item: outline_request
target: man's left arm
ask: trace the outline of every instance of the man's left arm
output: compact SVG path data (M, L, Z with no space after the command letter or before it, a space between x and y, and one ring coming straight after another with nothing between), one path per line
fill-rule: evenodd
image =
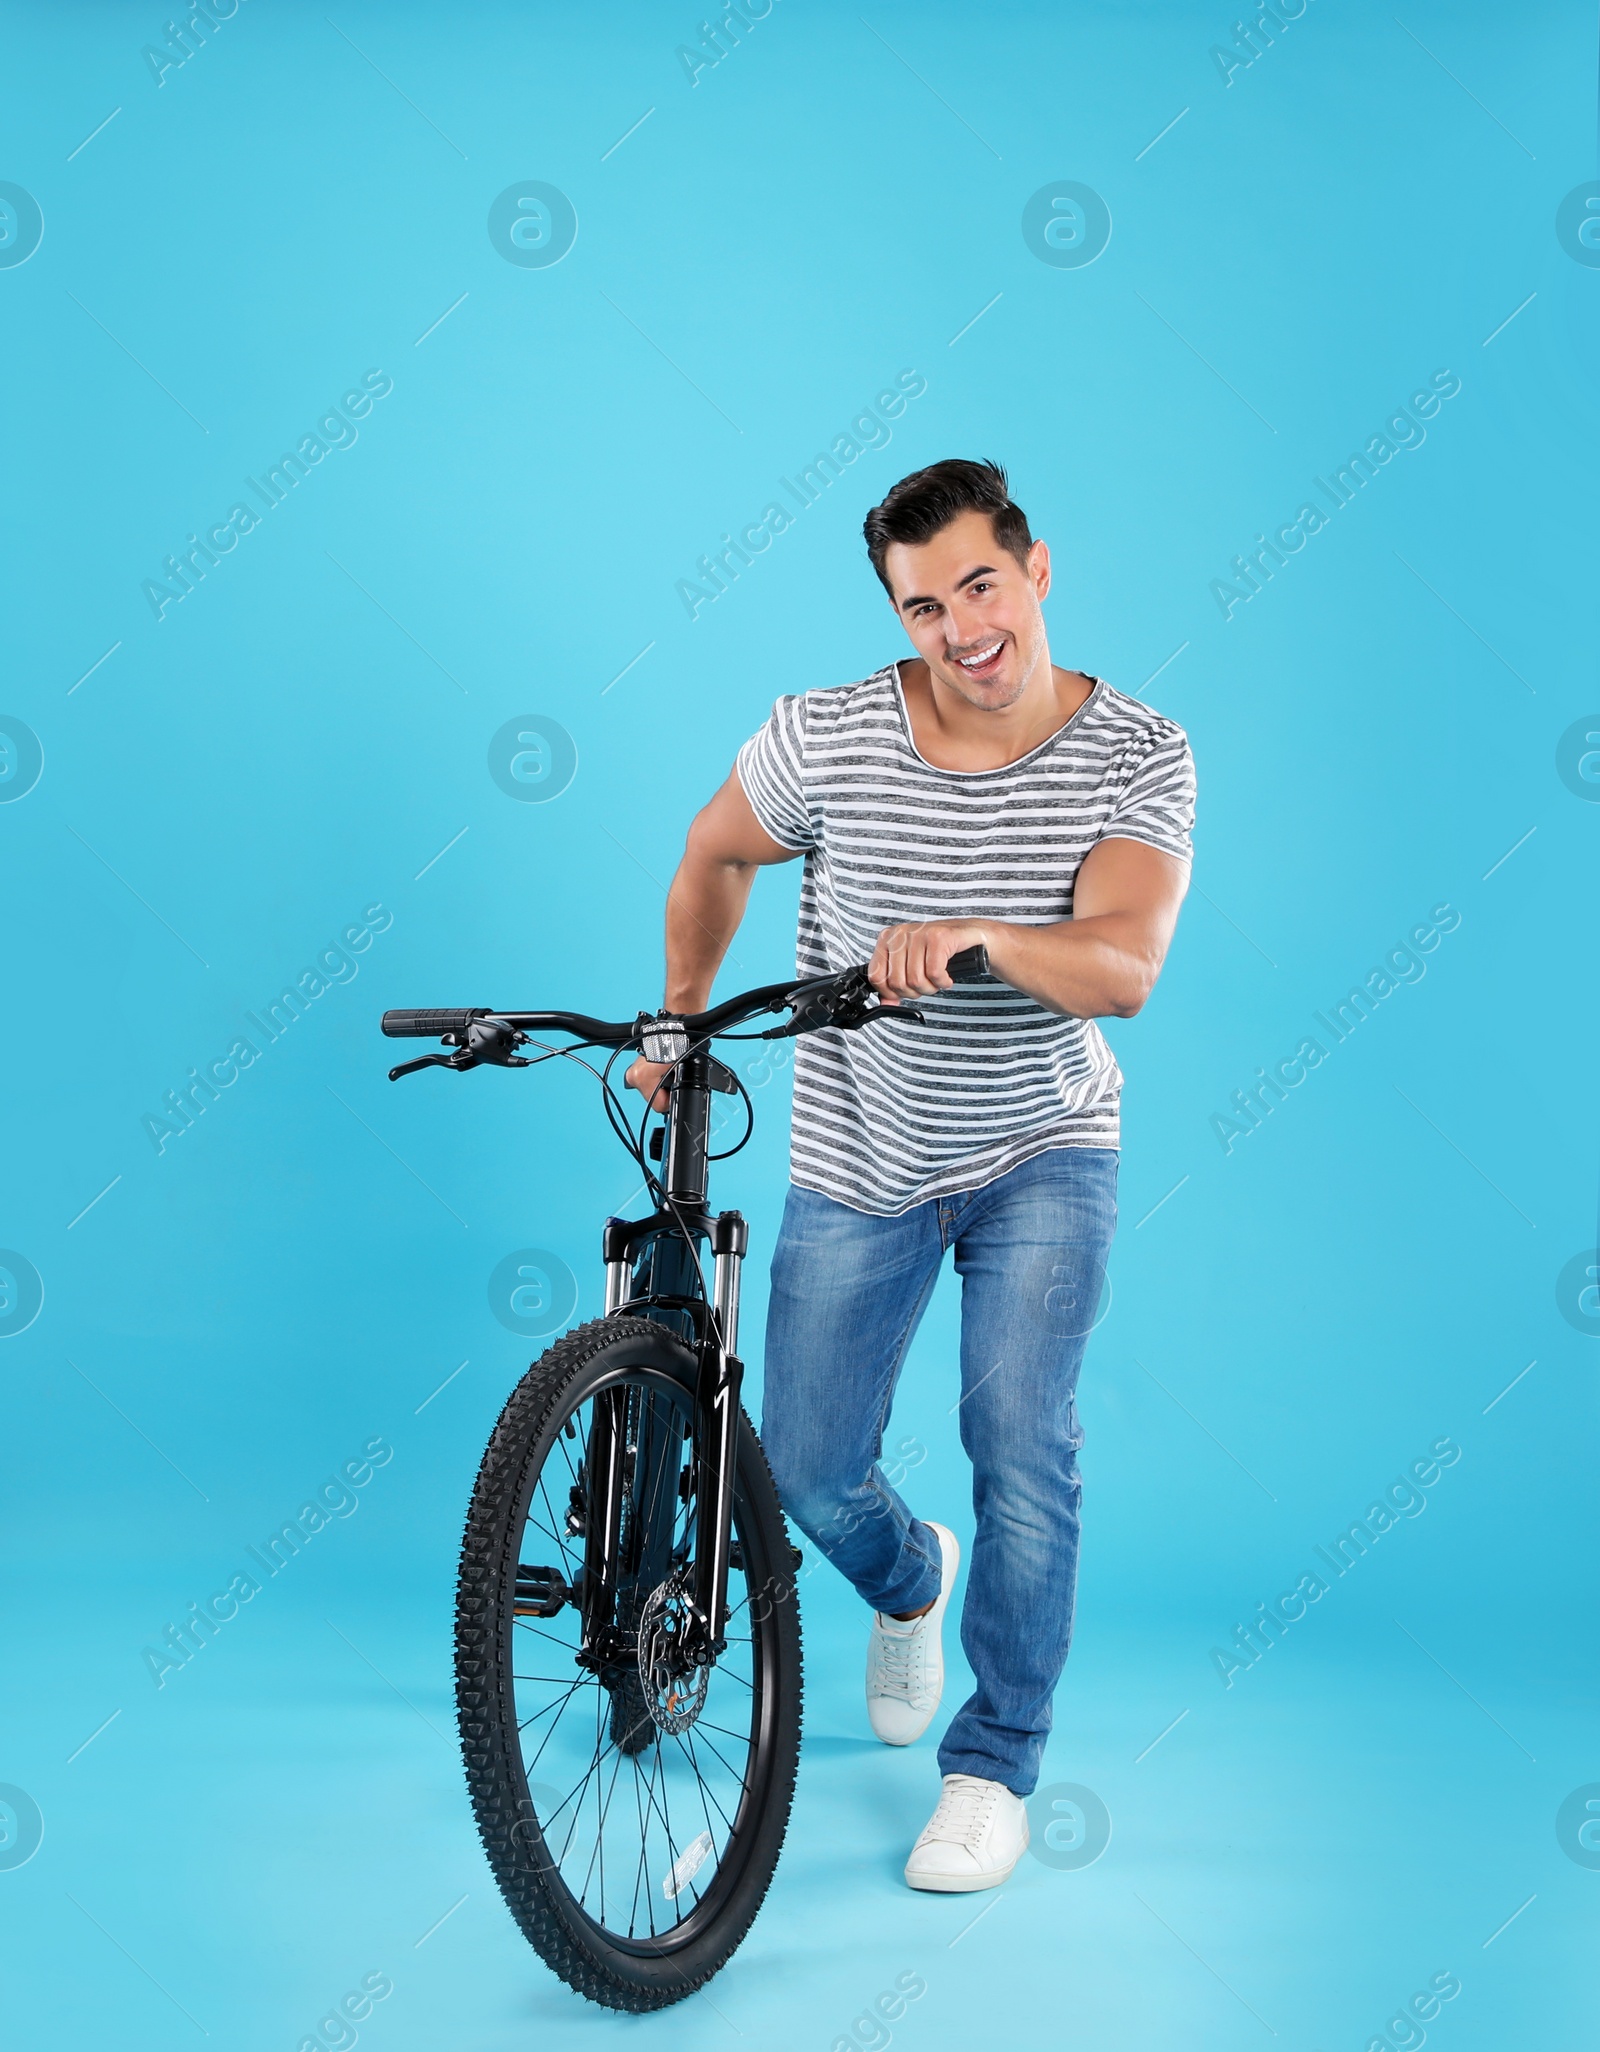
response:
M1072 918L1042 926L990 920L940 920L890 927L880 937L868 971L873 985L886 1000L909 999L954 986L946 965L951 956L979 943L987 947L992 974L1056 1012L1074 1017L1133 1016L1141 1009L1160 973L1189 881L1189 865L1145 843L1111 836L1097 842L1078 869Z

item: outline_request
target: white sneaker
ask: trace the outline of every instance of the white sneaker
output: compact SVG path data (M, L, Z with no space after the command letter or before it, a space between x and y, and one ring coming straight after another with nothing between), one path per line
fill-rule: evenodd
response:
M905 1880L914 1889L944 1892L970 1892L998 1886L1007 1879L1030 1840L1026 1804L1000 1782L967 1775L944 1775L940 1803L916 1842L905 1869Z
M940 1592L929 1612L905 1622L874 1611L867 1656L866 1689L869 1719L875 1735L886 1744L910 1745L925 1732L940 1704L943 1689L942 1622L959 1567L960 1549L955 1535L942 1525L930 1523L940 1542L942 1570Z

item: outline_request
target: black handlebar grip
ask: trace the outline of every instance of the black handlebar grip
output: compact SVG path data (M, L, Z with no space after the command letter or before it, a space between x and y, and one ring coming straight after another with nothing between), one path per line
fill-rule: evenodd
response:
M978 944L950 957L946 964L947 971L957 984L977 982L991 973L986 945Z
M464 1033L473 1019L486 1015L487 1007L444 1010L395 1010L384 1012L380 1029L386 1037L439 1037L447 1033Z

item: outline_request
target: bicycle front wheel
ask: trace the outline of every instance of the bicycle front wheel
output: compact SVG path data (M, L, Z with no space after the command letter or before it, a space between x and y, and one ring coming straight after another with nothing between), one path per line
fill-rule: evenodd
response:
M481 1838L506 1903L533 1947L570 1986L606 2007L645 2012L682 2000L718 1971L743 1939L766 1893L785 1835L798 1757L802 1673L792 1550L766 1461L748 1417L740 1417L726 1651L712 1664L686 1674L670 1654L683 1617L677 1584L693 1544L697 1504L691 1442L696 1358L664 1326L626 1314L593 1322L564 1337L531 1367L506 1404L480 1469L466 1527L456 1609L457 1702L467 1778ZM580 1614L573 1594L583 1565L590 1494L588 1452L598 1404L622 1439L621 1582L603 1657L580 1664Z

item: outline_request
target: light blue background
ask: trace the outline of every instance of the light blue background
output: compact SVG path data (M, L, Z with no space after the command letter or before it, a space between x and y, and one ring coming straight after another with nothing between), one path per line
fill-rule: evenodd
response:
M8 354L5 713L41 737L43 777L0 817L7 885L6 1177L0 1236L44 1277L42 1315L0 1348L10 1571L0 1772L43 1810L43 1847L0 1879L16 2042L290 2048L369 1970L395 1982L361 2032L379 2048L834 2043L900 1972L926 1980L895 2041L1359 2048L1437 1971L1463 1983L1428 2033L1454 2048L1578 2045L1599 1879L1557 1845L1557 1805L1594 1779L1594 1342L1560 1314L1556 1276L1595 1237L1594 808L1557 777L1557 740L1600 702L1592 640L1598 274L1557 244L1555 209L1596 167L1593 9L1313 4L1224 86L1225 5L967 8L784 0L691 87L695 9L244 5L158 87L140 53L160 8L9 6L1 174L38 199L43 245L0 279ZM992 1905L912 1897L898 1869L936 1791L930 1745L890 1757L864 1738L859 1607L824 1570L806 1577L807 1743L791 1841L758 1926L707 1999L640 2023L592 2011L553 1980L511 1927L476 1846L451 1735L449 1629L455 1545L478 1454L530 1347L490 1316L486 1281L509 1251L554 1249L598 1308L597 1224L634 1185L577 1070L386 1083L385 1005L566 1003L614 1015L657 1001L662 897L687 821L776 694L862 676L899 648L858 541L861 514L906 469L949 453L998 455L1056 560L1052 652L1147 697L1192 734L1202 782L1197 887L1148 1013L1111 1033L1129 1076L1115 1296L1084 1373L1086 1537L1079 1629L1044 1778L1093 1787L1115 1820L1109 1851L1081 1873L1027 1861ZM893 432L693 622L673 587L904 368L928 380ZM1207 585L1441 367L1462 391L1267 588L1225 623ZM155 1688L141 1654L374 1434L396 1449L358 1500L188 1666ZM1442 1434L1463 1458L1259 1666L1223 1687L1208 1656ZM394 381L359 430L158 624L139 587L373 367ZM1462 922L1372 1020L1229 1155L1210 1120L1439 903ZM393 913L358 968L159 1156L140 1123L370 905ZM971 1528L953 1419L955 1303L942 1292L915 1349L896 1423L917 1508ZM1091 267L1044 266L1019 232L1029 195L1069 178L1104 195L1114 232ZM577 775L550 803L515 803L487 773L489 737L529 713L571 733ZM485 228L496 195L536 179L571 197L579 235L553 268L504 262ZM783 1189L785 1078L755 1092L761 1130L719 1185L769 1248ZM722 989L785 972L796 876L764 877Z

